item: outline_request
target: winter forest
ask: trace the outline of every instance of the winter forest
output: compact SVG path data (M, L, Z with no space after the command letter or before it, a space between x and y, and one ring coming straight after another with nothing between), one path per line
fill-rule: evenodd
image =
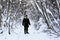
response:
M0 0L0 40L60 40L60 0ZM29 29L29 34L24 34L24 27L22 26L22 22L24 15L28 15L28 17L30 21L31 25L30 24L28 31Z

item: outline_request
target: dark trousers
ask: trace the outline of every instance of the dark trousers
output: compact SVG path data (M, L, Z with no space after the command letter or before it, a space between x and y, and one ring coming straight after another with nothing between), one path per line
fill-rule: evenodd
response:
M26 26L24 26L24 32L25 34L28 33L28 27Z

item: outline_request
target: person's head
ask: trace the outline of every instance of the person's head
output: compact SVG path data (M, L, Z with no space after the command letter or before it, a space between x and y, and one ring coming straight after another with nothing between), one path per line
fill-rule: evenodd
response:
M27 18L29 16L25 15L24 18Z

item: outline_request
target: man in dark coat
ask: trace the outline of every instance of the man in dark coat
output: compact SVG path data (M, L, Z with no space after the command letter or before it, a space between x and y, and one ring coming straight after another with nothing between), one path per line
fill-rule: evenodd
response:
M30 22L27 16L28 15L25 15L23 20L22 24L24 27L24 33L27 34L25 33L30 34L28 32L28 28L30 24Z

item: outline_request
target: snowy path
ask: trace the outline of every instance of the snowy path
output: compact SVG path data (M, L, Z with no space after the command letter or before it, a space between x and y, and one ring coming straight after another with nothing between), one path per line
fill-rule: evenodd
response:
M15 32L12 31L10 36L7 32L5 32L2 34L0 34L0 40L60 40L60 38L53 38L48 35L46 35L48 34L41 31L43 30L45 25L43 27L42 25L39 31L37 31L35 30L33 24L31 26L30 24L29 31L30 34L24 34L23 30L24 32L23 27L23 26L18 25L18 28L13 31Z

